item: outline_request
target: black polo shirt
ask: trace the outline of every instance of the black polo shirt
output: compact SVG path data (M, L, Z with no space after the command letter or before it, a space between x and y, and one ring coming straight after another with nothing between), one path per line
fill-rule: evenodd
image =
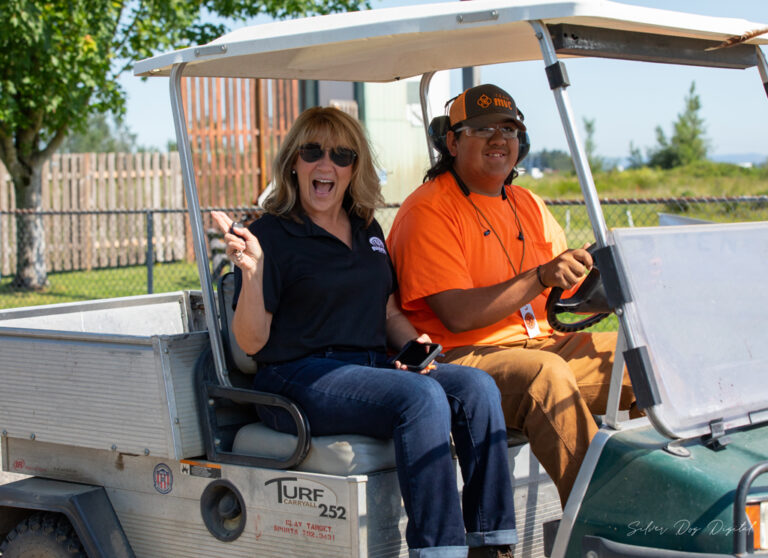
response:
M273 314L269 340L255 356L258 362L270 363L294 360L330 347L354 350L386 350L385 324L387 299L395 287L395 277L380 225L375 220L367 227L362 219L351 214L352 248L314 223L305 215L301 224L289 219L266 214L250 225L249 229L259 240L265 255L265 265L263 286L266 310ZM239 293L242 276L237 268L235 304Z

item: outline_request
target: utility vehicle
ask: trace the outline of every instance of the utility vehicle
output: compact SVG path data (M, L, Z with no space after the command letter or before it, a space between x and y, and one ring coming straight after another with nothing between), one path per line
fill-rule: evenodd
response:
M768 297L762 283L768 269L768 223L714 224L607 230L569 99L564 58L598 57L754 70L768 93L768 66L760 47L768 38L751 33L767 24L628 6L608 1L479 0L357 12L267 24L236 30L211 43L164 54L136 63L138 76L170 76L170 92L202 290L0 311L0 424L4 470L29 476L0 488L0 547L3 558L64 556L165 558L258 556L405 557L404 522L390 442L355 436L315 438L299 407L285 399L247 389L254 363L239 351L228 330L232 284L228 279L214 290L180 92L181 76L220 76L386 82L420 75L423 123L430 123L426 91L435 72L452 68L531 60L542 61L565 132L591 220L605 305L584 294L581 306L561 305L576 312L609 309L619 317L620 332L609 407L563 511L554 488L522 440L510 441L520 539L515 556L598 557L710 557L762 552L768 547L768 494L752 485L768 468L768 345L763 328ZM253 402L287 407L297 423L298 437L279 434L254 421ZM617 401L624 362L647 418L621 421Z

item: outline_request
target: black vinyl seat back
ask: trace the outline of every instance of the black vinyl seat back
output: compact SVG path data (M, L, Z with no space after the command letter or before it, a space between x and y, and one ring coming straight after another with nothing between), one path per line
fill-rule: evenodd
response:
M232 271L220 277L217 290L221 333L226 362L231 382L239 387L251 387L251 376L257 372L257 362L238 345L231 327L234 312L233 303L235 292L235 275Z
M198 407L207 458L211 461L250 466L284 469L294 467L303 461L310 449L310 433L308 421L299 407L292 401L282 396L251 389L253 375L257 370L256 362L237 345L231 330L231 322L234 312L232 305L234 293L234 273L227 273L219 279L218 301L220 324L226 367L232 387L220 385L216 373L212 350L208 348L201 354L195 365L195 379L198 395ZM262 457L235 453L232 448L236 434L244 426L259 421L256 409L257 405L282 408L292 417L296 426L297 438L295 450L287 458Z

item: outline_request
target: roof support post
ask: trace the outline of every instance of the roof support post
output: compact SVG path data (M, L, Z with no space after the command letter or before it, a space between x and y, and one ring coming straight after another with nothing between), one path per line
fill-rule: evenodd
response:
M184 184L194 248L205 308L205 318L210 340L217 377L221 386L231 387L225 363L223 347L217 316L217 311L208 261L208 256L197 188L196 184L181 92L181 79L186 62L172 66L169 83L171 104Z
M570 84L563 64L557 58L551 36L546 26L539 20L530 22L538 39L550 82L566 135L569 147L579 181L598 248L602 248L608 245L607 229L586 153L578 134L570 102L565 89ZM624 309L625 303L614 310L619 321L626 348L632 350L638 347L637 337ZM657 412L657 405L653 404L644 410L657 431L672 439L676 438L664 419ZM612 371L612 384L620 384L624 368L616 366Z
M766 94L768 96L768 63L759 45L755 45L755 47L757 58L757 65Z
M433 166L436 162L436 157L430 141L429 132L428 130L431 119L429 107L429 99L428 97L430 84L435 72L428 72L423 74L420 81L419 92L422 116L427 145L428 152L430 160L430 165Z
M540 46L550 82L566 135L569 147L586 205L595 238L599 248L605 247L607 243L607 228L601 209L585 150L579 137L570 101L565 89L569 84L567 78L552 80L551 74L564 75L562 63L558 61L552 40L548 30L542 22L537 20L529 22L534 29ZM559 72L552 72L549 68L557 68Z

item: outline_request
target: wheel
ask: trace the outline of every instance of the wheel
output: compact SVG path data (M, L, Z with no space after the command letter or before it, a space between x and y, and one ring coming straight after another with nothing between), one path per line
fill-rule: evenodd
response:
M16 526L8 535L0 547L1 558L87 558L80 542L68 519L63 514L44 512L36 512Z
M563 289L556 287L551 288L546 304L547 319L553 329L565 333L580 331L597 323L609 316L613 310L608 304L603 284L596 264L570 299L561 299ZM561 314L590 314L581 320L571 322L563 321L560 317ZM595 243L587 249L593 255L596 248Z

